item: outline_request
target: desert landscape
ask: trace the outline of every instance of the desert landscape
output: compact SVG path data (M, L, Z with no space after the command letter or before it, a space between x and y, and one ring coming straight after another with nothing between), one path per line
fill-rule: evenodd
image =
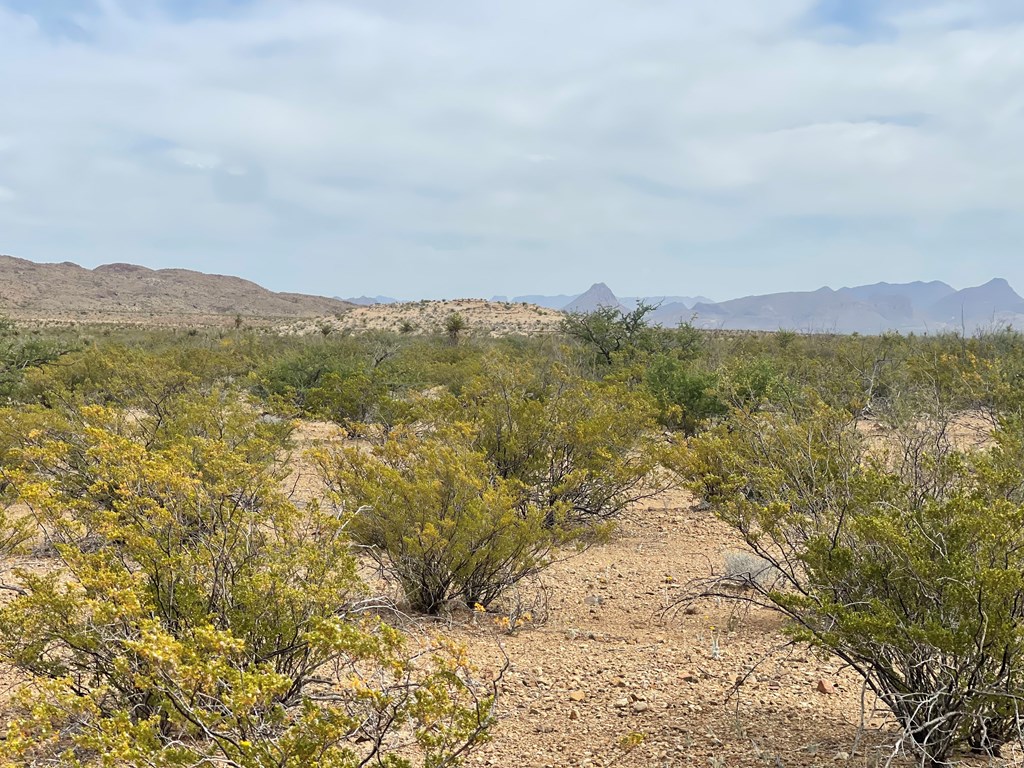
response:
M365 0L0 0L0 768L1024 768L1024 200L1023 5L1005 0L785 0L376 3Z
M75 277L60 302L23 289L0 330L0 473L2 576L0 659L5 687L0 755L12 765L116 764L288 766L311 759L325 765L653 766L1016 765L1024 761L1016 712L1018 613L1016 520L1024 512L1018 380L1024 346L1015 330L872 336L703 328L693 321L665 328L653 302L622 303L603 285L576 298L565 312L532 304L470 299L359 304L273 294L228 278L172 273L203 287L203 300L184 307L145 269L84 270L57 265ZM91 275L119 274L119 299L95 294ZM933 594L953 571L968 593ZM154 290L163 297L125 307L120 298ZM79 306L102 322L69 319Z

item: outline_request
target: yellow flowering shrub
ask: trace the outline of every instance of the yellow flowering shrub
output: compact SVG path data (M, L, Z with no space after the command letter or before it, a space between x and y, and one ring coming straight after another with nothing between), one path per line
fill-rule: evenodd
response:
M462 650L444 642L417 654L403 634L360 607L367 591L357 576L344 521L312 502L300 508L282 490L284 431L263 423L236 397L216 391L206 396L183 396L155 417L92 404L71 411L58 429L32 430L4 461L11 493L31 508L31 517L56 551L56 567L47 572L17 572L19 595L0 609L0 657L26 675L0 749L0 765L159 766L231 765L246 768L301 766L350 767L372 760L385 766L454 765L469 747L484 738L491 718L492 692L479 687Z

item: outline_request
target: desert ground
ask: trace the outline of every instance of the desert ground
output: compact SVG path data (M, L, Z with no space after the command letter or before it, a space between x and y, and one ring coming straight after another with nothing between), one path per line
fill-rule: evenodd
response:
M900 735L858 678L838 661L788 643L782 620L771 612L737 603L684 600L693 580L722 573L726 557L740 548L734 534L688 492L677 488L635 505L608 542L563 557L534 581L511 592L510 600L521 602L536 618L511 635L501 626L502 616L462 610L431 622L409 621L408 630L430 634L440 631L466 644L483 677L495 675L508 662L500 688L499 719L489 742L473 751L467 765L536 768L625 766L667 768L686 766L892 766L915 765L913 758L895 748ZM305 422L296 434L301 447L342 439L338 426ZM300 494L315 492L318 482L300 460L288 484ZM1010 755L1005 764L1024 764L1020 755ZM640 743L631 749L626 742L631 738Z

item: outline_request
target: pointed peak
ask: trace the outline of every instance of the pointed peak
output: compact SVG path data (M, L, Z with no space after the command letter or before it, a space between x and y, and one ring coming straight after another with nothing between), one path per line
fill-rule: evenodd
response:
M564 308L565 311L574 312L591 312L601 307L620 307L621 305L618 299L607 285L599 282L594 284L584 293L578 296Z

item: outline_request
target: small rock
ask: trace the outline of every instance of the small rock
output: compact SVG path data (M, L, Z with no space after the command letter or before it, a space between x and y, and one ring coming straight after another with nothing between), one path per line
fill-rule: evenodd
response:
M578 709L572 708L569 713L569 719L574 721L579 719L580 715Z
M830 682L824 679L819 679L817 686L817 692L824 694L832 694L836 693L834 685Z
M850 759L850 753L843 751L841 751L836 754L835 759L837 761L846 761Z
M621 698L613 701L613 707L617 709L623 709L628 707L630 702L627 698Z
M633 712L638 713L642 713L647 711L650 709L650 705L644 701L637 701L633 703L632 708Z
M584 691L580 690L574 690L569 692L568 697L570 701L577 702L581 702L586 699L586 695Z
M601 596L597 595L589 595L584 599L584 603L588 605L594 606L598 606L602 604L604 600Z

